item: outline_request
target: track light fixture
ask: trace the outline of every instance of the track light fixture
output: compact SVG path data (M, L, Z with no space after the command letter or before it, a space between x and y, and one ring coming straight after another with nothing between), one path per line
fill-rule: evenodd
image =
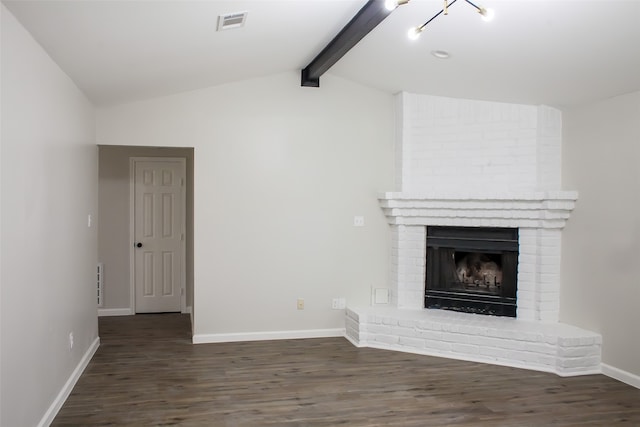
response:
M437 13L423 24L419 26L409 29L408 36L411 40L417 40L427 25L441 14L448 15L448 10L450 6L454 4L458 0L443 0L444 4L443 9ZM465 2L474 7L481 16L484 21L491 21L494 16L494 11L491 9L482 7L475 4L469 0L464 0ZM385 7L389 10L393 10L402 5L406 4L411 0L385 0Z

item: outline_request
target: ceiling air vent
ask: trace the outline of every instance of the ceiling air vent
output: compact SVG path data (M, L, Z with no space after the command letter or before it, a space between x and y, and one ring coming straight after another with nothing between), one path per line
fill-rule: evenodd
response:
M227 30L244 26L248 12L238 12L229 14L219 15L218 18L217 31Z

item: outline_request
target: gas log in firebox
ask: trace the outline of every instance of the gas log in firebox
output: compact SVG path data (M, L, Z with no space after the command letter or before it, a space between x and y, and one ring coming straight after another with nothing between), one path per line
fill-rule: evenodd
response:
M516 317L517 268L518 264L518 228L446 227L428 226L427 231L427 240L425 302L425 307L501 316Z

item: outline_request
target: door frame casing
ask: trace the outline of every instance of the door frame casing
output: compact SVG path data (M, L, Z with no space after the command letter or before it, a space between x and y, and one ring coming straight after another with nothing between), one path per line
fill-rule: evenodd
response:
M181 294L180 303L180 309L183 314L187 313L186 300L186 167L187 159L184 157L129 157L130 169L129 178L130 182L129 201L129 249L130 271L130 308L132 316L136 314L135 297L136 292L135 283L135 252L134 248L135 242L135 168L137 162L154 162L176 161L181 163L183 173L182 179L180 200L181 218L181 228L180 261L181 265L180 284L180 290Z

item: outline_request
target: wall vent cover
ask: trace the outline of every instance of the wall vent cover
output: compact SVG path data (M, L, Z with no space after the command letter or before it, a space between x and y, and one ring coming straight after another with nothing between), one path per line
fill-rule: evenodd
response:
M218 16L217 32L219 31L237 28L244 26L248 13L249 12L237 12L235 13L231 13Z
M103 295L104 289L103 291L104 277L104 263L101 262L97 263L96 273L97 295L97 303L98 307L102 307L104 300Z

